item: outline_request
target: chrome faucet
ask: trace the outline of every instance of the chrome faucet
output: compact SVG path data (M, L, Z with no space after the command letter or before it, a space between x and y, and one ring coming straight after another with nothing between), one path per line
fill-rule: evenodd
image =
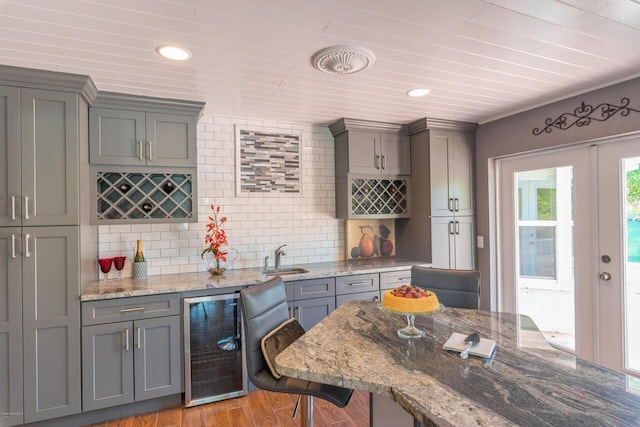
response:
M281 257L282 255L286 255L286 253L282 248L288 244L283 244L276 249L274 254L275 256L275 263L274 267L277 271L280 267L281 261Z

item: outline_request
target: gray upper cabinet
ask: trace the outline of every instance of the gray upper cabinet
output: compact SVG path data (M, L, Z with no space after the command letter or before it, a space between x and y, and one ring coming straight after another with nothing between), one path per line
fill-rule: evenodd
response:
M196 126L204 103L160 99L105 92L100 92L90 111L89 125L90 131L90 160L91 164L106 165L182 167L197 167L197 143Z
M196 152L196 117L171 114L151 113L103 108L90 108L90 161L94 164L129 165L184 167L195 167L197 163Z
M16 255L20 253L20 228L0 228L0 362L0 397L0 426L8 426L19 425L23 423L22 334L22 273L21 258Z
M429 130L429 169L431 177L431 216L440 216L457 215L466 216L474 214L473 191L473 158L472 154L473 140L473 134L469 133L438 130Z
M72 93L33 89L24 89L0 86L0 163L5 171L0 178L0 226L41 225L77 225L79 221L78 174L79 162L78 131L78 94Z
M409 175L411 171L410 158L410 140L406 126L385 123L346 119L341 119L329 126L335 140L336 176L343 176L347 174L390 175Z

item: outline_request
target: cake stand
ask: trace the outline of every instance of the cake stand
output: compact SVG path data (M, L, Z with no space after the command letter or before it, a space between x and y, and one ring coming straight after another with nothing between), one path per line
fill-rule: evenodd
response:
M415 326L415 316L426 316L436 314L444 311L445 309L444 305L440 304L438 308L435 310L427 312L416 312L412 313L393 310L383 307L381 303L377 306L382 310L389 313L405 316L407 321L407 326L404 327L397 330L398 336L405 339L412 339L424 337L425 332Z

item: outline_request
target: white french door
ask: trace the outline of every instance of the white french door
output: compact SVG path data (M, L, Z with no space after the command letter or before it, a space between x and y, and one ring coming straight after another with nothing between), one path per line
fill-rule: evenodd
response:
M500 160L498 164L498 192L499 310L516 312L530 316L550 343L584 358L615 369L640 375L640 218L640 136L592 145Z

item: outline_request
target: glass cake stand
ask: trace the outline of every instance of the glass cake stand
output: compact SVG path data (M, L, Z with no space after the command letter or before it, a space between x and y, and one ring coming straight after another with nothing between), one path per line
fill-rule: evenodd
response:
M407 326L404 327L397 330L398 336L405 339L409 339L420 338L426 335L424 331L416 327L414 323L416 316L426 316L435 314L443 312L445 310L445 306L439 303L439 307L435 310L427 312L419 312L415 313L403 312L389 309L382 306L382 304L378 304L378 307L382 310L388 313L400 315L406 317L407 321Z

